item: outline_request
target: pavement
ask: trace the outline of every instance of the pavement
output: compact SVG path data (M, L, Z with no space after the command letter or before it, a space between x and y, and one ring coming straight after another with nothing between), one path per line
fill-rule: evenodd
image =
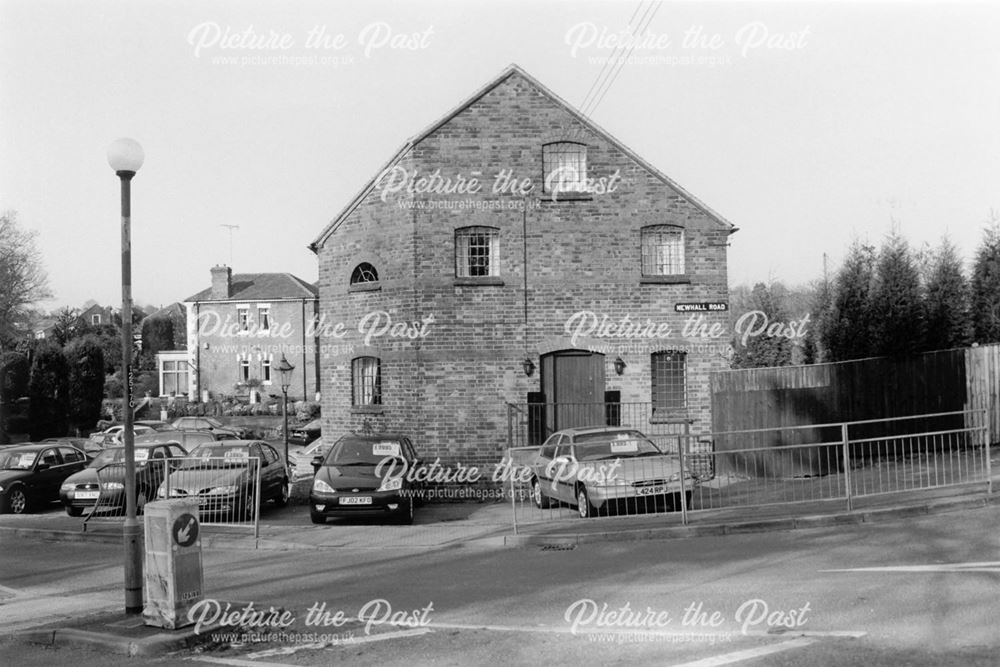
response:
M452 548L567 547L579 543L684 538L825 527L882 521L996 505L996 496L984 493L984 485L897 494L867 499L848 512L844 503L819 502L768 508L735 508L689 513L689 525L682 525L680 513L581 520L563 508L551 519L514 525L510 502L429 504L417 510L414 525L385 525L373 520L350 518L315 526L310 522L307 505L293 504L284 508L267 508L262 511L259 537L251 529L202 525L202 550L240 550L391 549L410 550ZM51 646L87 646L122 655L153 656L191 648L208 640L212 633L196 633L190 628L171 631L143 625L138 616L126 616L124 612L107 611L17 633L22 640ZM91 521L84 532L81 519L68 517L56 505L37 513L21 515L0 515L0 543L11 546L17 538L73 542L121 543L121 522L110 520ZM4 602L4 589L0 586L0 608Z

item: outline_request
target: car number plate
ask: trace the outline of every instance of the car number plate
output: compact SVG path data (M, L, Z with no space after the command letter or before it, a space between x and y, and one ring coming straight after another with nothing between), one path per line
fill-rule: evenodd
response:
M372 497L366 496L345 496L340 499L340 503L344 505L368 505L372 504Z
M76 491L73 498L80 500L88 500L97 499L99 496L99 491Z
M639 487L636 491L638 496L661 495L667 493L667 486L662 486Z

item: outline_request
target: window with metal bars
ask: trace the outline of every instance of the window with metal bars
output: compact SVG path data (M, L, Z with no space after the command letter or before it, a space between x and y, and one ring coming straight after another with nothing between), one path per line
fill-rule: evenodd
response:
M587 145L571 142L556 142L542 146L544 193L578 192L576 193L586 193L587 161Z
M359 406L380 405L382 401L380 358L374 357L360 357L352 360L352 405Z
M671 225L657 225L643 228L641 232L642 274L646 276L684 275L685 269L684 228Z
M366 262L361 262L353 271L350 280L351 285L357 284L379 282L378 273L374 266Z
M685 411L687 406L686 381L686 353L675 351L654 352L651 356L651 399L654 415L675 414Z
M499 230L495 228L478 226L457 229L455 233L456 268L456 276L460 278L499 276Z

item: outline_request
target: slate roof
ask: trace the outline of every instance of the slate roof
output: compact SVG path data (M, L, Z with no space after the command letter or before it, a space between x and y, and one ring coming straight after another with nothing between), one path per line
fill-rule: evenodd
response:
M288 273L250 273L232 275L229 301L261 301L294 298L318 298L318 287ZM212 289L209 287L184 300L187 302L212 301L218 301L212 298Z

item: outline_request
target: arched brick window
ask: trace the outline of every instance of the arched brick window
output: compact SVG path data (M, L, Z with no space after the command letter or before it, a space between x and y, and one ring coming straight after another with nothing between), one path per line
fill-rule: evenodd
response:
M356 266L352 273L350 280L350 285L378 282L379 278L376 268L371 263L363 262Z

